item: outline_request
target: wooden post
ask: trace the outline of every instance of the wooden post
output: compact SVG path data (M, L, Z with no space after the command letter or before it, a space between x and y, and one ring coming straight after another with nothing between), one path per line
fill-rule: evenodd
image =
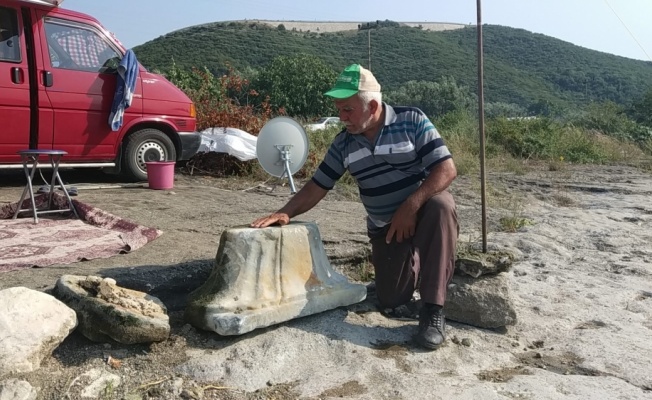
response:
M479 114L480 157L481 191L482 223L482 230L483 252L487 254L487 232L486 199L486 182L485 159L485 142L484 109L484 102L483 55L482 13L481 0L477 0L477 33L478 73L478 92Z

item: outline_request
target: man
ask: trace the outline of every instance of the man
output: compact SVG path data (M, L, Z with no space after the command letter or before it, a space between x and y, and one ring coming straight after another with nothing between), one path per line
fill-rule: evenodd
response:
M276 212L253 222L251 227L264 227L274 224L287 225L290 219L311 209L324 197L347 169L359 185L360 198L368 214L367 227L372 247L372 260L375 270L376 292L382 307L393 308L410 301L414 291L418 286L423 304L419 317L419 329L415 339L423 347L434 350L445 341L445 321L443 310L447 287L453 274L458 225L454 200L446 190L456 176L456 169L450 153L439 134L425 114L416 108L392 107L382 101L381 88L372 73L358 64L347 66L339 77L334 88L324 94L333 98L341 121L346 127L334 140L324 159L312 178L286 205Z

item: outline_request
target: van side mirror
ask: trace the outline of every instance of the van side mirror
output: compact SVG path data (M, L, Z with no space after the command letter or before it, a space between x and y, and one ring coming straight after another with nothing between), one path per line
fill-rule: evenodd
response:
M103 65L100 71L102 73L113 74L117 73L117 70L121 60L118 56L107 59Z

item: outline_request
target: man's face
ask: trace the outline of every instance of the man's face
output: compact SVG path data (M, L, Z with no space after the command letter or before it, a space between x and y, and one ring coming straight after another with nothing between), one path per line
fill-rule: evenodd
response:
M359 134L364 132L370 128L373 123L372 117L373 113L373 107L369 107L365 110L363 103L357 94L349 98L335 100L335 105L338 110L340 121L345 125L348 132L352 134Z

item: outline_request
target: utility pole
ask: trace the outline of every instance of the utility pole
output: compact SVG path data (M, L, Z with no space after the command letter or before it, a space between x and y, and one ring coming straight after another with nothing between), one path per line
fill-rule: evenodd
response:
M484 102L484 90L483 67L484 62L483 57L482 15L481 0L477 0L477 16L478 68L478 91L479 113L480 158L481 190L482 220L482 231L483 253L487 253L487 238L486 193L485 149Z
M371 29L368 29L368 68L370 72L371 70L371 41L370 37Z

